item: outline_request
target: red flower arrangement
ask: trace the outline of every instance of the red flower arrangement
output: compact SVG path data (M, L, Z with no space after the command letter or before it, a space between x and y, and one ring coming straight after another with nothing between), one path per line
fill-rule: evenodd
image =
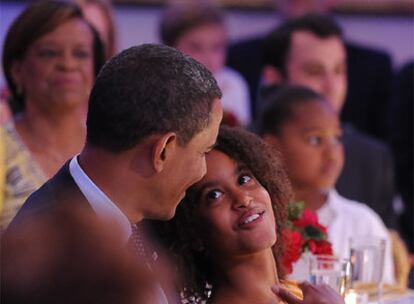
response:
M325 226L321 225L318 221L317 214L310 210L304 208L304 203L301 202L290 203L288 209L288 226L283 230L282 235L283 240L286 249L282 261L287 273L292 273L294 263L301 257L302 253L309 251L313 254L323 254L332 255L332 245L327 239L327 230Z

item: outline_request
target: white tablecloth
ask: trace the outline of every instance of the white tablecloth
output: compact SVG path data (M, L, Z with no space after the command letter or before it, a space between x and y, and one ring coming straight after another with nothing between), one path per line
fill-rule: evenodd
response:
M411 290L406 293L402 294L392 294L384 295L381 300L382 301L373 302L369 302L369 304L414 304L414 291Z

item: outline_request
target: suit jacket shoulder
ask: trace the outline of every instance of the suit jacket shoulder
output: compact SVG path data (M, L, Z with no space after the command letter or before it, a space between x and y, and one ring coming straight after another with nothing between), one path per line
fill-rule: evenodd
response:
M28 198L9 226L9 230L13 226L18 225L28 217L35 217L50 214L59 209L68 208L72 209L77 208L83 208L87 210L87 212L93 212L92 208L74 181L69 171L69 160L54 176Z

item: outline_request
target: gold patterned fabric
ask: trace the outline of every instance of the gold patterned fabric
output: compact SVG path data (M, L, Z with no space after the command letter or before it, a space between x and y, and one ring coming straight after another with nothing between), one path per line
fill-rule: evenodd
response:
M406 246L401 238L397 232L393 230L389 230L389 234L392 246L392 251L394 263L394 267L396 282L397 286L402 289L406 289L408 285L408 279L411 267L409 254Z
M14 124L12 122L0 127L1 142L0 155L0 160L2 164L0 164L0 230L4 231L30 194L39 188L47 179L36 162L28 149L24 144L16 131Z
M288 280L281 280L280 282L282 286L283 287L289 291L292 294L301 300L303 300L303 294L301 289L296 281ZM286 302L281 302L284 303Z

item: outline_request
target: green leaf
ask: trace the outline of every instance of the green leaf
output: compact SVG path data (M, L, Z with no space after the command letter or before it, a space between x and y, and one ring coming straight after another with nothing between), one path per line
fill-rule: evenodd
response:
M304 209L304 202L291 202L288 206L288 220L293 221L300 218L301 215Z
M304 229L304 230L306 237L310 239L323 240L325 235L324 234L321 230L313 226L306 226Z

